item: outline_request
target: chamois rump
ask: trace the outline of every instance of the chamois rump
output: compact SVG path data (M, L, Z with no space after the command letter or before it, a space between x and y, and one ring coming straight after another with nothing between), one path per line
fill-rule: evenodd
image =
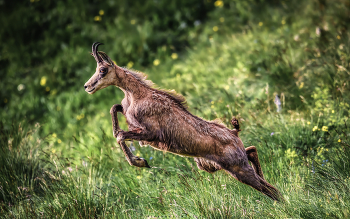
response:
M187 110L184 97L167 91L156 89L152 87L152 82L147 80L145 75L116 65L104 52L98 51L98 47L102 43L94 43L92 46L92 53L97 63L96 73L88 80L84 86L86 92L92 94L99 90L111 85L119 87L124 93L125 97L120 104L116 104L111 108L110 113L112 117L113 134L124 153L129 164L138 167L150 167L145 159L133 155L125 143L125 141L138 141L142 144L147 144L158 150L167 151L179 155L193 157L199 169L212 173L222 169L226 171L236 179L245 184L250 186L275 200L283 199L279 191L265 180L260 165L256 148L252 146L245 149L241 140L238 136L239 128L239 124L237 119L233 118L232 123L235 129L231 130L221 124L216 123L212 121L207 121L192 114ZM117 113L120 112L125 116L128 125L129 131L125 131L121 130L118 124ZM248 161L253 165L250 166Z

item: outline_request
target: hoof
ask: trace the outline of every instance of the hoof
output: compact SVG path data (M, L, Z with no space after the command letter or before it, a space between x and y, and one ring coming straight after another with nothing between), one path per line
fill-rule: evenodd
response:
M145 167L150 168L151 168L148 164L146 160L145 161Z
M136 161L135 159L136 163L133 165L139 167L144 167L151 168L148 164L148 162L143 158L136 157Z

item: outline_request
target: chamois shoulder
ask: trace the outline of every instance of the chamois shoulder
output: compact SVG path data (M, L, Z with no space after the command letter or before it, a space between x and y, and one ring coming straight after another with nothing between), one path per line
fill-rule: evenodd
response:
M153 91L159 95L161 95L166 98L170 100L172 100L173 103L183 109L188 109L186 100L185 99L182 95L178 94L173 90L169 90L161 89L151 88Z
M176 91L175 90L171 90L161 89L157 87L156 88L154 84L151 80L147 80L147 75L142 72L136 71L131 69L123 68L127 73L131 75L139 81L139 82L148 87L154 92L159 93L157 94L162 95L166 98L173 100L174 103L182 108L187 109L188 109L186 99L180 94L176 93Z

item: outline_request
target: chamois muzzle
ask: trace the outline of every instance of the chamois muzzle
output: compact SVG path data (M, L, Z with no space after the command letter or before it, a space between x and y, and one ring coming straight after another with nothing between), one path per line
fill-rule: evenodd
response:
M103 61L98 52L98 47L99 45L103 45L103 43L95 42L94 44L93 42L92 49L92 54L94 57L97 63L101 63Z

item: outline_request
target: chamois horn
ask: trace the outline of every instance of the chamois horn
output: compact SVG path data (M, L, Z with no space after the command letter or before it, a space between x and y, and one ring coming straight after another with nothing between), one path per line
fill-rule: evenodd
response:
M99 63L103 61L99 54L98 53L98 47L99 45L103 45L103 43L95 42L94 44L93 42L92 49L92 54L94 57L96 61L97 62Z

